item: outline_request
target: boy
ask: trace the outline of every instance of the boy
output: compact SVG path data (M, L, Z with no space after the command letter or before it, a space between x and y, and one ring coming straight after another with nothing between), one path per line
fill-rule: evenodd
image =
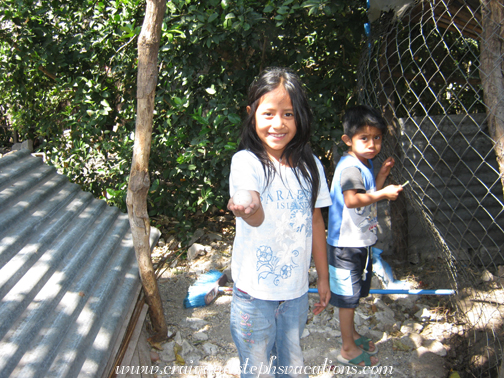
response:
M377 213L376 202L384 199L395 200L402 190L402 185L390 185L383 188L385 180L394 164L394 160L391 156L385 160L375 180L372 160L381 150L382 137L387 129L387 124L378 111L363 105L348 109L343 118L344 134L341 139L349 148L337 164L331 187L331 198L333 203L329 210L328 235L327 240L331 295L330 303L339 309L340 326L343 345L337 359L340 364L355 366L375 366L379 364L376 354L378 350L372 341L358 334L354 325L354 312L359 303L359 298L369 295L372 271L372 265L370 253L371 246L376 243Z

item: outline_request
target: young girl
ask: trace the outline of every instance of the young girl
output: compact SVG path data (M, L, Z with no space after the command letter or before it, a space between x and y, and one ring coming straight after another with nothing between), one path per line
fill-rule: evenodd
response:
M232 270L234 285L231 313L231 332L239 354L242 377L284 375L294 377L305 377L300 338L307 320L308 308L308 272L312 254L317 268L319 300L313 312L318 315L326 306L330 298L324 222L320 208L331 205L330 197L322 164L313 154L309 145L312 114L303 88L297 76L286 68L270 68L261 73L250 87L247 110L248 114L243 126L238 152L232 158L230 178L230 196L228 207L236 217L236 234L233 247ZM249 190L253 200L247 208L233 203L232 195L239 189Z

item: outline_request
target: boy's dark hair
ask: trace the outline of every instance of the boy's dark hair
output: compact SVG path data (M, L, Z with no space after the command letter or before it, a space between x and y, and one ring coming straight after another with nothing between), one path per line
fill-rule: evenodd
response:
M298 181L303 188L298 172L309 183L309 188L305 188L311 193L311 205L313 210L317 198L320 181L317 165L311 148L309 144L312 119L312 114L304 88L298 76L288 68L270 67L261 72L259 76L254 80L249 89L248 100L250 111L242 125L241 139L237 150L249 150L255 154L261 162L266 176L266 187L270 183L275 174L275 169L256 131L255 114L262 96L282 85L288 93L292 103L296 129L296 134L286 147L281 156L282 160L291 162Z
M351 139L361 127L368 126L372 126L378 128L384 135L387 131L387 123L378 110L366 105L359 105L354 107L347 109L342 119L344 134L347 134Z

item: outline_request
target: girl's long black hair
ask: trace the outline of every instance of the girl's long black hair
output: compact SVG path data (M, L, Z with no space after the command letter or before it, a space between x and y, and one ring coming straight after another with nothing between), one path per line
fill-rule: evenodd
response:
M286 68L271 67L264 70L254 81L249 88L248 103L250 110L242 126L241 137L238 150L249 150L255 154L262 164L266 178L266 186L270 184L276 172L273 163L270 159L256 131L255 114L262 96L282 85L289 94L293 108L296 127L296 134L286 147L281 156L281 160L289 162L295 173L297 179L302 188L311 194L311 207L313 212L318 194L320 179L318 168L311 148L309 144L312 119L312 114L305 91L298 76L292 71ZM309 187L305 188L300 176L308 183Z

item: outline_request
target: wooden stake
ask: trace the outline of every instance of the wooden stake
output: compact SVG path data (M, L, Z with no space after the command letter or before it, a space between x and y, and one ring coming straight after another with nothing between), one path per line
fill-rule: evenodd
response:
M504 2L501 0L481 0L483 35L481 41L481 54L480 58L481 68L480 75L483 87L485 104L487 107L487 114L489 133L494 142L494 149L497 157L504 196L504 77L503 73L504 65L502 57L504 53L504 49L502 45L502 40L504 37Z
M149 314L155 334L151 339L156 342L167 339L167 327L164 315L162 303L151 258L150 239L150 222L147 209L147 197L150 186L150 182L148 166L150 154L155 93L158 73L157 69L158 55L162 21L165 14L166 0L147 0L145 16L138 42L137 110L134 149L126 202L135 251L146 301L149 306Z

